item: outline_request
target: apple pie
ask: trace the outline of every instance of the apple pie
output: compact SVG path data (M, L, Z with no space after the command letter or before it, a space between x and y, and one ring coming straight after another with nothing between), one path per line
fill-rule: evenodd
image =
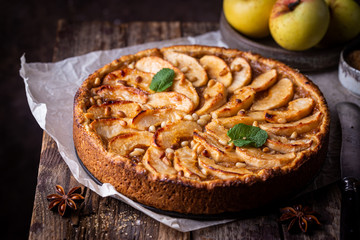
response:
M91 74L82 84L75 96L73 126L74 143L79 157L88 170L101 182L112 184L118 192L142 204L162 210L188 214L216 214L226 212L235 212L257 208L285 198L306 186L320 170L326 154L330 119L326 102L318 87L302 74L280 62L247 52L224 48L193 45L167 47L160 49L149 49L132 55L122 56Z

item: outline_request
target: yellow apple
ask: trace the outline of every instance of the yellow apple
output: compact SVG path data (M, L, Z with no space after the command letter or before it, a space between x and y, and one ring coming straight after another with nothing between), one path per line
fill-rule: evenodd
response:
M284 48L290 50L299 51L308 49L319 43L324 36L328 28L330 17L329 10L324 0L277 0L272 9L270 16L269 24L271 35L278 44Z
M270 33L268 24L270 12L272 7L276 0L224 0L223 5L223 10L226 18L230 25L237 30L242 33L250 37L257 38L267 37Z
M325 0L328 5L330 9L330 22L328 30L324 38L321 42L321 45L329 46L343 43L352 39L357 36L360 32L360 4L353 0Z

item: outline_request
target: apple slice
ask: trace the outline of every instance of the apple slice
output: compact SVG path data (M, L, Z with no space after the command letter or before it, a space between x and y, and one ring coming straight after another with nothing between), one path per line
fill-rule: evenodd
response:
M149 100L147 104L152 107L155 108L171 108L186 112L187 113L191 112L194 108L194 104L193 103L189 98L182 94L174 92L160 92L149 95Z
M128 127L131 121L131 118L127 118L117 119L111 118L113 119L97 119L93 121L90 125L91 129L92 129L98 134L103 137L107 139L113 138L113 137L118 135L121 134L133 132L138 132L138 130Z
M142 111L142 107L140 104L130 101L121 100L117 101L113 101L107 102L99 106L98 105L94 105L90 107L87 111L87 113L92 113L95 119L96 118L105 118L109 117L112 118L123 117L127 117L131 118L135 116L141 111Z
M201 167L207 172L221 179L228 179L240 177L246 174L250 174L253 172L251 172L245 168L227 167L216 164L215 160L200 155L198 158L198 162L200 167Z
M259 122L260 121L265 121L265 112L263 111L251 111L253 112L249 112L245 115L247 116L255 119L255 120Z
M203 66L207 73L209 78L214 79L221 83L226 87L230 86L232 82L233 81L231 72L229 67L224 60L214 55L205 55L199 60L201 65Z
M234 150L232 153L231 151L227 151L223 145L219 143L219 140L208 133L204 133L195 130L194 133L194 139L195 143L200 143L207 151L207 152L211 158L215 159L216 162L233 162L235 163L240 161L239 157Z
M237 114L239 110L244 109L248 109L251 105L252 104L255 97L255 93L257 93L251 88L247 87L243 87L235 92L233 96L231 96L228 102L213 112L212 113L213 118L226 117L232 116Z
M137 61L135 65L135 68L141 71L155 74L164 68L168 68L174 70L175 74L174 80L180 80L185 78L185 76L179 69L175 67L169 62L159 57L155 56L151 56L147 57L144 57Z
M238 89L246 85L248 85L251 80L251 76L252 76L251 72L251 68L249 64L244 58L240 57L237 57L231 62L230 67L232 71L233 80L232 84L228 87L228 92L232 93Z
M213 137L218 139L225 143L225 142L227 143L231 140L227 135L227 133L228 129L227 129L223 126L218 124L214 121L213 121L208 124L207 124L205 128L207 133L208 133L213 136Z
M143 132L134 132L122 134L116 136L109 141L109 151L120 155L125 156L131 153L134 149L134 148L141 147L149 147L152 141L153 134L149 132L145 131L141 131Z
M257 167L263 169L267 168L280 167L284 165L293 160L296 156L297 155L293 152L284 154L276 154L264 153L261 149L257 148L236 148L236 151L240 157L244 160L246 164Z
M144 166L147 170L155 175L168 176L177 174L177 171L172 167L165 163L168 161L162 161L161 159L165 157L166 157L165 151L161 149L153 146L150 146L145 153L143 157L142 162Z
M226 102L227 95L227 91L223 84L212 79L208 82L208 83L207 87L205 89L203 94L205 101L204 105L199 109L195 112L200 116L209 113L222 105Z
M174 167L178 172L183 171L185 177L193 179L205 179L206 177L199 169L197 164L198 164L197 158L196 157L196 153L192 151L188 146L181 148L176 150L174 156Z
M93 94L95 94L103 98L107 101L112 100L127 100L144 104L148 101L148 93L140 89L132 87L121 85L103 85L103 86L96 88L94 88L91 90Z
M198 106L199 102L199 96L197 92L193 86L189 81L185 79L180 79L182 80L176 80L174 81L172 87L171 85L171 90L184 95L190 99L193 103L195 108Z
M281 78L275 85L269 89L268 95L266 97L255 102L252 107L252 110L265 110L272 109L284 106L285 105L291 100L294 94L293 84L291 80L287 78Z
M273 133L277 135L281 135L290 136L295 132L298 134L304 133L314 129L318 126L322 118L322 113L320 112L316 112L316 113L300 120L294 122L281 124L275 124L269 123L259 124L259 127L268 132Z
M280 141L273 139L268 138L265 144L264 145L278 152L283 153L296 152L304 150L312 146L313 140L309 139L292 140Z
M207 81L208 81L208 77L205 70L204 69L195 58L192 57L185 54L175 52L171 51L165 51L164 54L164 58L179 69L181 70L179 71L184 71L185 77L191 82L194 87L200 87L206 85Z
M110 73L105 76L102 83L105 85L116 85L123 84L123 82L126 82L126 84L146 91L152 93L154 92L149 87L153 78L154 74L137 70L138 69L136 69L125 68L120 70L114 71Z
M247 125L251 125L255 122L253 121L263 121L265 120L265 116L264 112L250 112L249 114L244 116L239 116L241 115L226 118L222 118L214 119L213 121L220 125L224 126L224 127L229 129L233 127L237 124L242 123Z
M177 121L179 122L171 123L157 130L154 135L154 142L156 146L163 148L172 148L174 145L178 145L180 140L185 139L187 139L192 138L194 130L196 129L201 131L201 127L196 122L192 121Z
M159 125L163 122L175 122L182 119L186 114L185 112L174 109L168 108L164 108L166 109L151 109L143 110L132 119L132 127L138 129L142 130L146 130L151 126L157 126Z
M247 85L252 88L257 92L263 91L267 89L273 85L277 80L277 71L274 69L273 69L263 73L255 78L254 79L250 85Z
M314 99L310 98L300 98L289 102L288 107L286 110L282 111L277 111L269 110L265 111L265 115L266 121L273 123L279 123L279 121L284 121L289 122L298 120L305 117L309 115L313 109L315 105Z

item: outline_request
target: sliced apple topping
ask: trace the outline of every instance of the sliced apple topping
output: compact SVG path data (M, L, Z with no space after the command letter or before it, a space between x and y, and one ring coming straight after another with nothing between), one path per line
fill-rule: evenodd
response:
M165 151L161 149L154 146L150 146L145 153L145 154L142 159L142 162L145 168L155 175L159 174L163 176L169 175L173 175L177 174L177 172L170 164L166 164L170 161L165 161L161 160L166 157Z
M174 167L178 172L182 171L185 177L193 179L205 179L206 177L199 169L197 165L198 161L197 160L197 154L190 149L188 146L175 150L174 161Z
M228 88L228 92L232 93L236 90L246 85L248 85L251 80L251 76L252 76L251 72L251 68L249 64L244 58L240 57L237 57L231 62L230 67L232 71L233 80L231 85Z
M172 108L189 113L190 112L194 109L194 105L192 101L189 98L182 94L174 92L158 92L160 93L156 93L149 95L149 101L146 103L150 106L154 108Z
M123 85L104 85L102 86L97 88L93 88L92 90L93 94L96 94L101 97L107 101L112 100L127 100L144 104L148 101L148 93L140 89Z
M134 149L134 148L138 148L149 147L152 141L153 134L149 132L145 131L141 131L143 132L134 132L122 134L116 136L109 141L109 151L120 155L125 156L131 153Z
M223 145L227 145L227 143L231 140L228 136L227 133L228 129L227 129L223 126L216 123L216 122L213 121L208 124L207 124L205 128L207 133L208 133L214 137L215 138L219 139L219 143Z
M140 71L136 69L125 68L120 70L114 71L106 75L103 80L103 84L106 85L116 85L123 84L124 82L128 85L144 90L151 93L153 92L149 87L151 82L154 75L155 74L151 73Z
M220 165L216 164L215 160L200 155L198 158L198 162L200 167L202 168L207 172L221 179L228 179L240 177L246 174L250 174L253 172L251 172L244 167L240 168L235 167L227 167Z
M250 112L246 115L239 115L231 117L226 118L222 118L214 119L213 121L220 125L224 126L224 127L229 129L233 127L237 124L242 123L248 125L254 125L252 124L256 121L263 121L265 120L265 116L264 112L258 111L260 112Z
M180 80L185 78L185 76L179 69L175 67L169 62L159 57L155 56L151 56L149 57L145 57L136 62L135 66L136 68L137 69L141 71L155 74L164 68L168 68L174 70L175 74L175 76L174 80Z
M173 84L171 88L171 90L184 95L190 99L193 103L195 108L198 106L199 102L199 96L197 92L193 86L189 81L185 79L180 79L182 80L177 80L173 82Z
M224 60L216 56L212 55L204 55L200 60L200 64L203 66L207 73L210 79L214 79L218 81L224 85L226 87L230 86L232 82L233 81L231 72L229 67Z
M252 107L252 110L265 110L272 109L284 106L285 105L293 98L294 92L293 84L291 80L287 78L281 78L275 85L269 89L268 95L266 97L255 102Z
M148 109L141 112L133 118L132 123L132 127L142 130L146 130L151 126L158 126L163 122L175 122L182 119L186 114L185 112L174 109L168 108L164 108L166 109Z
M277 135L281 135L290 136L295 132L298 134L304 133L314 129L318 126L322 118L322 113L320 112L316 112L315 114L294 122L281 124L277 124L269 123L259 124L259 127L268 132L273 133Z
M325 114L327 110L317 96L318 92L311 87L307 88L302 77L292 73L289 69L250 54L218 49L214 51L206 48L188 48L181 47L159 49L157 54L151 56L147 53L122 58L123 62L115 61L92 75L80 90L81 102L74 112L82 118L75 120L88 135L100 143L104 151L115 157L119 161L130 163L154 180L167 180L199 185L224 183L263 181L267 178L294 167L304 156L317 151L321 144L323 131L318 130L327 120Z
M199 109L196 112L198 116L203 115L209 113L214 110L221 106L226 102L227 94L226 88L225 88L223 84L212 79L208 82L208 83L207 87L205 89L203 94L205 101L204 105Z
M253 112L249 112L245 115L247 116L255 119L255 121L265 121L265 112L263 111L251 111Z
M264 145L278 152L283 153L296 152L301 151L308 148L312 146L313 140L311 139L288 140L286 137L285 140L281 141L274 139L268 138L265 144Z
M175 145L179 146L179 142L183 139L187 139L192 138L194 130L196 129L201 131L201 127L196 122L192 121L177 121L179 122L171 123L163 127L158 129L155 133L154 138L154 142L156 146L163 148L171 148Z
M99 118L120 118L127 117L131 118L135 116L141 111L142 111L142 107L140 104L133 102L129 101L125 101L119 100L121 101L113 101L107 102L99 106L98 105L94 105L90 107L86 112L93 116L94 117L90 119Z
M236 148L236 151L240 157L240 158L244 160L246 164L256 167L264 169L265 168L281 167L282 166L293 160L296 156L297 155L293 152L284 154L278 154L264 153L261 149L255 148Z
M179 69L181 71L185 74L186 79L187 79L191 82L194 87L200 87L206 85L208 78L206 71L204 69L195 58L192 57L185 54L175 52L171 51L168 51L164 52L164 58Z
M205 156L210 155L206 157L210 157L212 158L217 162L233 162L235 163L241 161L235 151L228 151L219 141L219 139L214 137L208 133L204 133L199 131L194 131L194 139L195 143L199 143L205 148L206 152L205 151ZM204 151L200 153L204 154Z
M289 102L288 107L286 110L282 111L277 111L269 110L265 111L265 115L266 121L273 123L282 123L294 121L298 120L307 116L311 113L315 104L314 100L310 98L300 98Z
M274 69L272 69L256 77L249 86L250 87L254 89L257 92L263 91L267 89L273 85L277 80L277 71Z
M228 102L213 112L212 113L213 118L226 117L232 116L237 114L239 110L244 109L248 109L251 105L253 102L255 95L256 92L251 88L247 87L243 87L235 92L233 96L231 96Z
M137 132L138 130L128 127L131 122L131 118L124 118L122 119L97 119L93 121L90 125L91 128L98 134L103 137L107 139L109 139L120 134L122 134L132 132Z

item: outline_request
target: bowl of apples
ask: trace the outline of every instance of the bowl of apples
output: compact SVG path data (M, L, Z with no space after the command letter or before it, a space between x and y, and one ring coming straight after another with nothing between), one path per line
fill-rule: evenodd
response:
M355 38L360 34L360 4L354 0L223 0L223 12L220 19L220 31L224 40L230 47L239 49L243 51L249 51L260 54L265 57L276 59L286 63L292 67L304 71L317 71L337 66L339 62L340 51Z

